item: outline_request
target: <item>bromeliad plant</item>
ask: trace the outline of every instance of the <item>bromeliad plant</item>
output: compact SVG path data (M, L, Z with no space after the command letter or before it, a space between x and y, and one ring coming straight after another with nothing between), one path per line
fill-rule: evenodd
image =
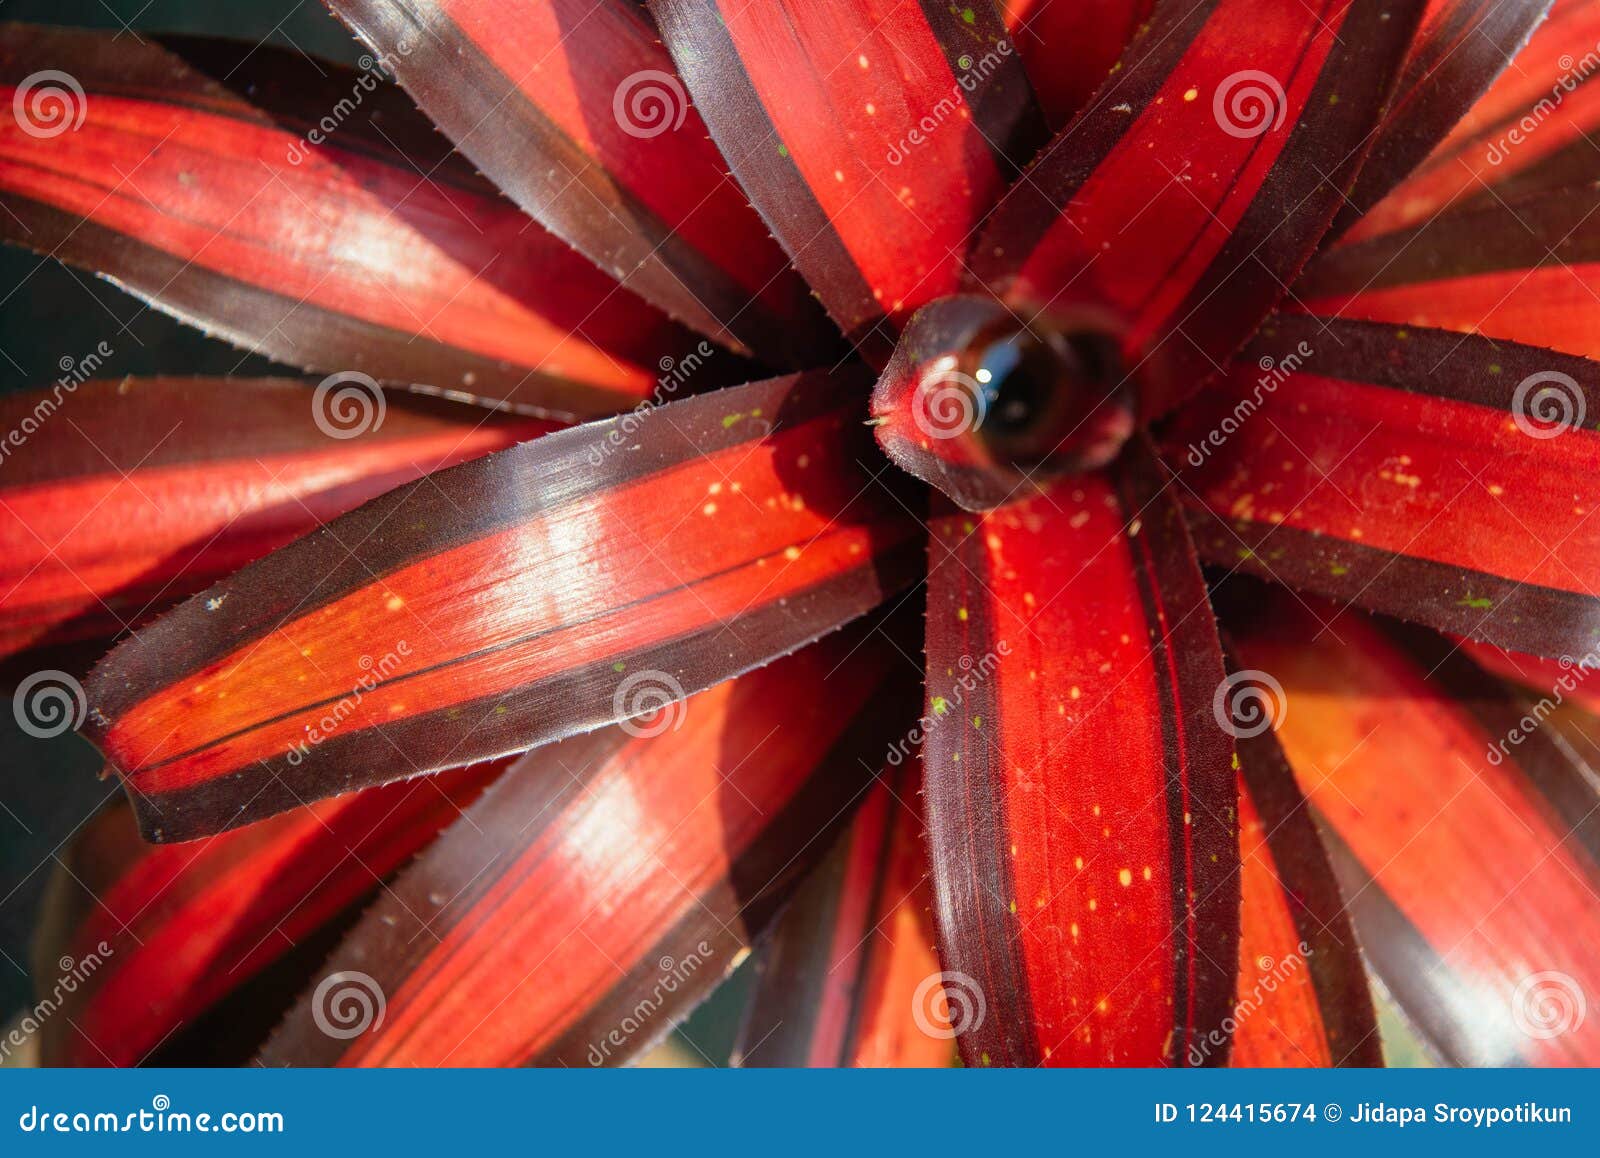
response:
M1600 6L1587 0L1124 0L962 5L786 0L334 0L372 55L356 75L269 50L10 25L0 35L0 74L15 117L0 130L0 233L104 276L207 331L327 379L76 381L5 405L3 637L10 651L127 631L85 685L82 722L132 803L97 817L74 844L49 952L98 965L45 1030L50 1061L137 1063L240 988L282 975L291 945L334 945L259 1055L265 1064L612 1064L634 1060L756 947L760 969L738 1054L746 1064L943 1064L954 1038L967 1065L1380 1063L1369 971L1424 1048L1452 1063L1589 1062L1600 1058L1600 838L1587 718L1546 701L1531 711L1483 663L1577 698L1600 634L1600 466L1594 68ZM456 146L431 135L386 70ZM337 920L383 881L358 922Z

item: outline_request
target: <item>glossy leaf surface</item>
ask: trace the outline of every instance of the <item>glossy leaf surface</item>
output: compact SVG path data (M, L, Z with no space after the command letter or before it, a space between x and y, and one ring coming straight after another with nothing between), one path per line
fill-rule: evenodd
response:
M321 1029L339 982L302 1000L264 1052L264 1064L421 1065L559 1064L589 1066L624 1064L649 1047L736 965L812 865L820 860L872 782L874 762L905 722L886 677L905 674L905 661L884 644L837 637L632 726L612 728L528 754L384 896L327 964L328 977L364 975L363 988L384 994L385 1013L355 1033L333 1038Z
M849 374L820 374L758 383L567 431L431 476L358 509L191 600L126 642L97 669L89 684L89 732L129 783L147 836L186 840L270 814L297 801L524 749L673 701L785 653L863 613L911 579L920 555L917 527L869 457L877 454L855 416L859 387Z
M1178 505L1138 445L1111 476L1092 475L980 516L939 517L932 528L924 760L942 962L947 971L983 999L960 1027L963 1059L970 1065L1180 1064L1232 1011L1239 931L1238 851L1232 745L1211 705L1225 677L1214 622ZM1203 1059L1217 1065L1226 1059L1226 1044Z

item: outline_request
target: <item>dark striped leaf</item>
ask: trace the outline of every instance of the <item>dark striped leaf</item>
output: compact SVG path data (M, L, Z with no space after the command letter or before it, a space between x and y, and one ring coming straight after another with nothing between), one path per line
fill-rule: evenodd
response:
M864 0L844 5L808 0L653 0L652 9L680 72L734 174L841 329L871 358L887 356L896 326L921 304L954 291L961 278L963 253L978 222L1042 141L1045 130L1022 64L991 1L962 6Z
M1591 516L1600 502L1600 436L1583 416L1600 414L1594 362L1479 336L1284 315L1243 354L1224 383L1185 409L1166 438L1167 458L1181 474L1198 547L1205 559L1472 638L1545 656L1582 655L1600 642L1600 528Z
M1343 236L1346 243L1417 225L1453 208L1479 208L1534 193L1578 186L1600 177L1600 165L1592 143L1600 116L1600 87L1585 83L1600 67L1600 8L1590 0L1558 0L1528 42L1483 96L1460 118L1429 156L1382 200L1368 209ZM1490 7L1484 16L1493 20L1525 18L1528 9L1544 7L1543 0L1529 5L1506 4ZM1472 41L1463 46L1468 54L1482 54L1489 45Z
M681 358L696 350L694 337L630 295L510 205L460 163L402 95L373 77L313 64L298 53L201 41L154 42L94 31L0 24L0 95L16 116L18 87L43 66L70 74L85 93L73 106L83 119L71 132L7 131L0 141L0 238L108 276L161 309L222 338L294 366L321 371L356 371L563 416L618 412L650 394L661 357ZM341 121L328 112L352 108Z
M263 1053L268 1065L612 1065L634 1060L689 1011L741 960L809 869L821 859L869 786L887 745L915 707L904 660L883 642L850 632L676 706L643 728L616 727L528 754L381 899L326 965L326 979L297 1005ZM330 1035L325 1029L346 981L382 997L384 1016Z
M920 769L896 747L900 770L887 772L866 796L849 829L802 887L756 958L757 983L733 1056L744 1067L920 1067L949 1065L956 1058L932 923L932 900L918 789Z
M934 524L929 595L924 760L941 954L950 987L973 988L988 1014L961 1024L961 1053L968 1065L1186 1064L1232 1012L1239 939L1239 847L1232 745L1212 704L1225 678L1214 619L1179 509L1142 440L1110 475L1093 474L983 515L939 517ZM1226 1040L1203 1062L1226 1062Z
M70 1066L137 1065L225 995L242 987L319 927L377 888L382 879L454 821L504 768L497 762L324 801L192 846L151 846L140 841L130 809L118 806L91 820L67 851L48 919L71 930L55 943L73 966L58 963L63 973L81 974L81 982L65 995L60 1015L44 1022L42 1042L46 1064Z
M1295 286L1296 308L1314 314L1441 329L1600 358L1600 303L1590 287L1600 259L1600 188L1586 184L1450 213L1416 226L1333 249L1319 256Z
M523 210L635 292L681 321L739 350L766 354L769 364L804 369L821 363L838 340L731 177L676 76L648 18L629 0L417 0L401 5L379 0L335 0L331 5L378 54L438 126Z
M1450 1065L1592 1065L1600 1055L1600 1024L1582 1012L1600 984L1600 913L1593 901L1600 884L1600 835L1594 822L1599 782L1592 749L1581 752L1438 638L1414 629L1390 631L1359 615L1341 615L1334 630L1322 630L1334 609L1311 610L1287 594L1261 592L1248 628L1233 634L1241 662L1273 677L1284 693L1277 735L1322 831L1366 958L1423 1038Z
M1353 224L1423 162L1433 148L1445 139L1518 53L1551 8L1551 0L1433 0L1369 154L1331 232L1337 235Z
M1236 1067L1380 1066L1385 1061L1364 965L1337 881L1312 818L1274 734L1270 714L1257 722L1268 726L1242 730L1238 738L1242 905L1239 978L1233 1020L1231 1064Z
M0 579L0 656L31 646L111 636L363 502L422 475L547 432L552 425L456 403L377 391L353 381L317 395L307 384L289 380L154 378L72 382L0 398L0 429L16 432L17 443L5 445L0 474Z
M561 432L420 480L357 509L189 601L121 645L90 676L88 731L129 786L146 836L159 841L191 839L356 787L516 752L671 702L794 649L865 612L912 579L922 563L918 532L857 415L865 384L859 372L772 379Z
M1421 0L1333 0L1293 5L1271 0L1171 0L1161 4L1083 115L1055 138L1002 200L971 254L971 284L1001 295L1024 318L1081 308L1109 314L1141 355L1131 373L1146 416L1157 416L1197 388L1248 338L1316 247L1356 173L1423 8Z

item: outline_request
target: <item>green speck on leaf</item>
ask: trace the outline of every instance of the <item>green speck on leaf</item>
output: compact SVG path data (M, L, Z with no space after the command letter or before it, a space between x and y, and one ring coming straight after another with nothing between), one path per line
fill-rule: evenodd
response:
M620 673L626 670L626 664L621 661L616 661L612 666L614 671Z
M963 10L961 15L964 22L968 24L975 24L975 11L971 8L967 8Z
M982 716L975 716L972 721L975 728L981 729L982 725Z
M498 716L507 714L509 709L504 703L495 706L494 714Z
M1334 564L1330 566L1330 573L1335 576L1341 576L1348 573L1348 567L1338 564Z
M741 412L724 416L721 421L722 426L725 431L744 419L747 416Z
M778 148L778 154L783 157L789 157L789 151L784 143L779 143Z
M932 709L935 715L941 716L947 713L948 709L948 702L943 696L934 696L931 702Z
M1467 596L1458 601L1458 605L1481 610L1487 610L1492 609L1493 605L1492 599L1485 597L1473 598L1475 597Z

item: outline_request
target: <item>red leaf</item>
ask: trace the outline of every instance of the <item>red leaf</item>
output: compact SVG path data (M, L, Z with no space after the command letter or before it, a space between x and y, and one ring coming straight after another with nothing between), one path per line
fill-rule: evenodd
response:
M844 372L777 379L689 399L607 422L569 429L429 477L357 509L191 600L120 646L90 678L88 732L129 784L146 835L156 840L186 840L265 816L301 800L514 752L660 706L781 655L864 613L913 578L920 561L915 524L883 471L857 415L863 375Z
M1061 128L1086 104L1112 70L1131 37L1153 8L1155 0L1004 0L1001 4L1005 21L1021 54L1037 98L1052 130Z
M746 956L752 943L829 844L872 781L874 767L906 716L896 714L892 685L910 691L900 660L883 642L839 637L697 697L633 738L619 727L537 751L524 758L383 897L327 965L327 975L358 973L385 998L385 1015L364 1035L333 1037L319 1027L337 1009L328 990L304 997L262 1055L265 1064L417 1065L622 1064L647 1049Z
M952 6L871 0L827 4L811 0L656 0L652 5L667 45L733 172L842 330L870 356L886 356L893 339L893 328L919 306L958 287L966 244L975 226L1043 138L1043 126L1022 66L992 5Z
M1450 1064L1594 1064L1600 1057L1600 1022L1576 1015L1582 995L1600 992L1600 913L1593 901L1600 884L1600 843L1591 819L1597 803L1595 771L1564 740L1524 717L1528 705L1516 702L1436 639L1418 631L1386 633L1363 617L1343 615L1333 631L1291 597L1263 594L1251 627L1235 635L1241 661L1271 675L1284 690L1277 735L1322 830L1368 962L1424 1037Z
M956 1056L946 1024L935 1016L941 977L931 913L932 904L915 763L907 761L872 788L846 834L802 887L757 958L757 987L741 1030L735 1057L744 1067L947 1066Z
M1555 656L1589 651L1600 628L1600 526L1589 517L1600 503L1600 437L1580 416L1600 413L1593 362L1470 335L1286 315L1245 352L1220 388L1184 410L1165 439L1167 457L1183 474L1196 540L1205 558L1397 616L1531 653Z
M1382 1066L1383 1053L1365 969L1334 873L1292 773L1270 728L1253 735L1243 729L1238 739L1242 906L1239 979L1235 1007L1231 1064L1236 1067Z
M1285 4L1278 0L1186 0L1163 5L1126 52L1120 66L1082 116L1052 142L1001 202L972 253L973 280L1003 295L1026 317L1045 308L1092 307L1118 316L1148 361L1135 371L1146 415L1157 416L1199 386L1253 331L1319 241L1354 174L1422 10L1421 1L1327 0L1313 4Z
M65 855L71 895L56 918L76 925L70 938L61 943L87 978L64 999L62 1015L45 1022L44 1054L47 1064L69 1066L136 1065L173 1033L286 953L296 942L372 891L379 882L456 818L504 768L502 764L486 764L411 783L391 785L301 808L253 827L188 846L150 846L139 841L130 811L120 806L92 820Z
M359 428L338 423L338 394L331 391L318 400L305 384L289 380L126 378L9 395L0 402L0 427L26 437L21 446L5 446L0 496L0 656L31 645L111 636L373 496L427 473L544 433L550 424L407 395L353 394L344 401L364 405Z
M1589 0L1557 0L1549 16L1486 93L1452 127L1450 132L1419 167L1353 225L1343 240L1350 243L1421 223L1453 207L1481 207L1531 193L1581 185L1600 175L1588 137L1600 126L1600 89L1580 83L1596 66L1580 64L1573 50L1600 45L1600 9ZM1525 5L1502 5L1488 15L1522 19L1544 5L1537 0ZM1468 43L1468 52L1481 51L1485 45Z
M0 98L8 105L42 63L70 73L84 90L81 126L53 136L16 130L0 139L0 237L105 275L161 308L222 338L290 364L322 371L360 371L403 383L420 383L561 415L595 415L624 409L651 393L660 355L683 357L695 349L693 337L627 294L553 236L542 231L455 160L401 94L331 67L324 72L297 54L257 48L237 64L218 43L174 42L171 48L106 33L5 24L0 27ZM361 95L357 110L330 132L318 127L319 117Z
M332 6L379 55L421 106L473 162L528 214L666 313L736 348L770 355L769 362L803 369L818 364L837 339L732 179L681 87L647 17L625 0L532 0L510 5L494 0L421 0L401 6L374 0L334 0Z
M988 1015L962 1025L961 1052L968 1065L1180 1064L1231 1012L1238 950L1239 877L1232 747L1211 707L1224 670L1206 591L1177 507L1141 441L1109 476L1096 474L1063 483L1051 492L979 516L939 518L933 532L928 621L928 697L924 759L942 961L954 980L982 994ZM1204 1060L1224 1062L1225 1047Z
M1325 316L1340 316L1407 326L1427 326L1549 348L1571 354L1600 358L1600 303L1589 286L1600 260L1600 191L1587 184L1507 202L1497 200L1487 207L1453 212L1423 224L1331 250L1319 256L1295 286L1295 309Z
M1365 164L1331 232L1337 235L1353 224L1407 176L1450 133L1518 53L1551 7L1551 0L1433 0Z

